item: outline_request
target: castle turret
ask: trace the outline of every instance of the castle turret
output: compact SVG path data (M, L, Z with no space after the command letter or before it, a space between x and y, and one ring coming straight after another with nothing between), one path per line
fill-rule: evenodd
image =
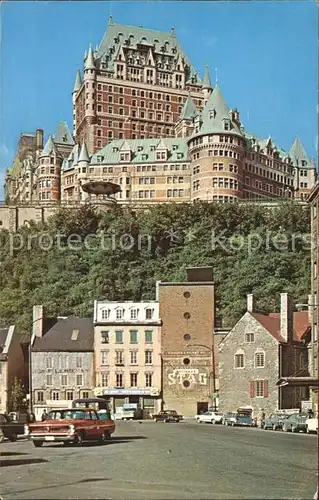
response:
M88 195L82 191L81 186L82 181L84 181L88 179L88 171L90 160L90 159L85 141L83 141L80 152L77 162L78 174L77 178L79 183L78 188L80 199L85 199Z
M206 104L208 99L212 92L213 88L211 84L211 81L209 72L208 65L206 65L203 79L202 84L202 89L205 101L205 105Z
M96 122L96 107L95 103L96 99L95 88L96 72L96 68L92 46L90 44L89 50L84 63L84 78L85 88L85 117L86 121L89 126L88 134L86 138L88 142L88 147L89 151L93 152L93 129L92 125Z
M296 137L292 146L289 152L289 156L291 160L294 170L294 183L293 187L296 196L302 198L306 198L310 190L314 185L317 179L317 174L314 162L307 154L299 138Z
M208 100L201 116L195 118L195 133L188 139L189 153L191 158L192 192L192 200L231 202L242 197L243 171L242 165L243 157L244 139L238 123L234 118L234 114L228 107L221 93L219 87L215 87Z
M37 198L41 201L54 201L56 202L60 200L60 185L62 157L57 148L51 135L50 135L38 159L37 172Z
M188 137L193 133L194 129L194 118L199 114L193 100L190 95L189 95L185 103L180 117L175 127L175 137Z
M82 80L81 75L79 70L77 70L76 75L74 86L72 94L73 112L73 134L75 137L77 124L76 121L76 101L80 88L81 90L82 84Z

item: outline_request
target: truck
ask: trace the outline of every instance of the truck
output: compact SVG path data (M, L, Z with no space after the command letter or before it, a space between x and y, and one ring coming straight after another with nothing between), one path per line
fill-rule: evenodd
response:
M5 437L6 438L13 442L17 440L18 436L19 435L23 435L24 433L24 423L21 423L17 421L12 420L7 414L1 413L0 416L0 442L4 441Z
M131 420L142 419L143 417L143 412L139 404L133 403L130 404L128 403L121 406L123 407L118 408L115 417L118 420Z

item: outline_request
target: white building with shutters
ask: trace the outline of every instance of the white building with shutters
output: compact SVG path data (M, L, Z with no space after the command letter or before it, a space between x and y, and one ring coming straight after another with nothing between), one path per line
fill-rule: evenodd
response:
M126 403L139 404L144 411L145 416L160 410L162 399L161 336L161 321L159 317L159 306L158 301L132 302L94 301L94 336L95 396L109 398L114 413Z

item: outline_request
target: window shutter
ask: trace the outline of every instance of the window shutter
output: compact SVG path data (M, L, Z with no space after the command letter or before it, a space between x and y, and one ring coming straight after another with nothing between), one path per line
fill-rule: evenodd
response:
M255 383L254 381L250 381L250 397L253 398L255 397Z
M268 386L268 380L264 380L264 397L267 398L268 398L269 393Z

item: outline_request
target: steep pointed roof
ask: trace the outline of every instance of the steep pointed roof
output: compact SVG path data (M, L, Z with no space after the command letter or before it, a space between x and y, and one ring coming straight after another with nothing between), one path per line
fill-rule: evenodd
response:
M91 43L90 45L87 57L85 63L84 69L87 70L95 69L96 67L95 65L93 51Z
M76 73L75 83L74 85L73 92L77 92L81 87L82 86L82 82L81 75L79 69L78 69Z
M182 120L184 119L188 120L191 119L197 115L198 115L198 111L191 96L188 96L183 108L180 119Z
M54 142L57 144L74 145L75 143L68 126L66 122L65 121L61 121L58 125L56 132L54 136Z
M79 163L81 161L90 162L90 160L86 145L85 141L83 141L80 153L78 160Z
M40 157L50 156L50 155L54 154L58 156L59 156L59 154L55 145L53 139L52 135L50 135L41 153Z
M189 79L194 78L196 84L201 85L201 80L197 72L178 40L174 31L169 32L165 32L134 26L120 24L115 22L111 19L104 35L99 45L98 51L96 55L96 63L98 68L102 61L105 64L104 69L113 73L115 57L117 53L117 47L124 44L127 50L136 48L138 44L142 43L143 45L152 47L152 51L162 57L163 53L162 48L165 45L167 54L173 54L176 61L180 54L185 63L189 68ZM129 46L124 43L129 40ZM114 50L110 51L111 47Z
M211 81L209 72L208 65L205 66L205 71L202 83L202 88L205 89L212 89Z
M202 122L200 130L197 134L201 135L204 133L220 133L233 134L242 136L242 133L239 127L231 118L231 112L225 101L220 89L217 85L209 97L202 114Z
M312 163L310 159L306 153L304 148L299 138L297 136L289 152L289 156L290 156L292 160L294 165L302 166L302 162L305 161L307 166L312 165Z

